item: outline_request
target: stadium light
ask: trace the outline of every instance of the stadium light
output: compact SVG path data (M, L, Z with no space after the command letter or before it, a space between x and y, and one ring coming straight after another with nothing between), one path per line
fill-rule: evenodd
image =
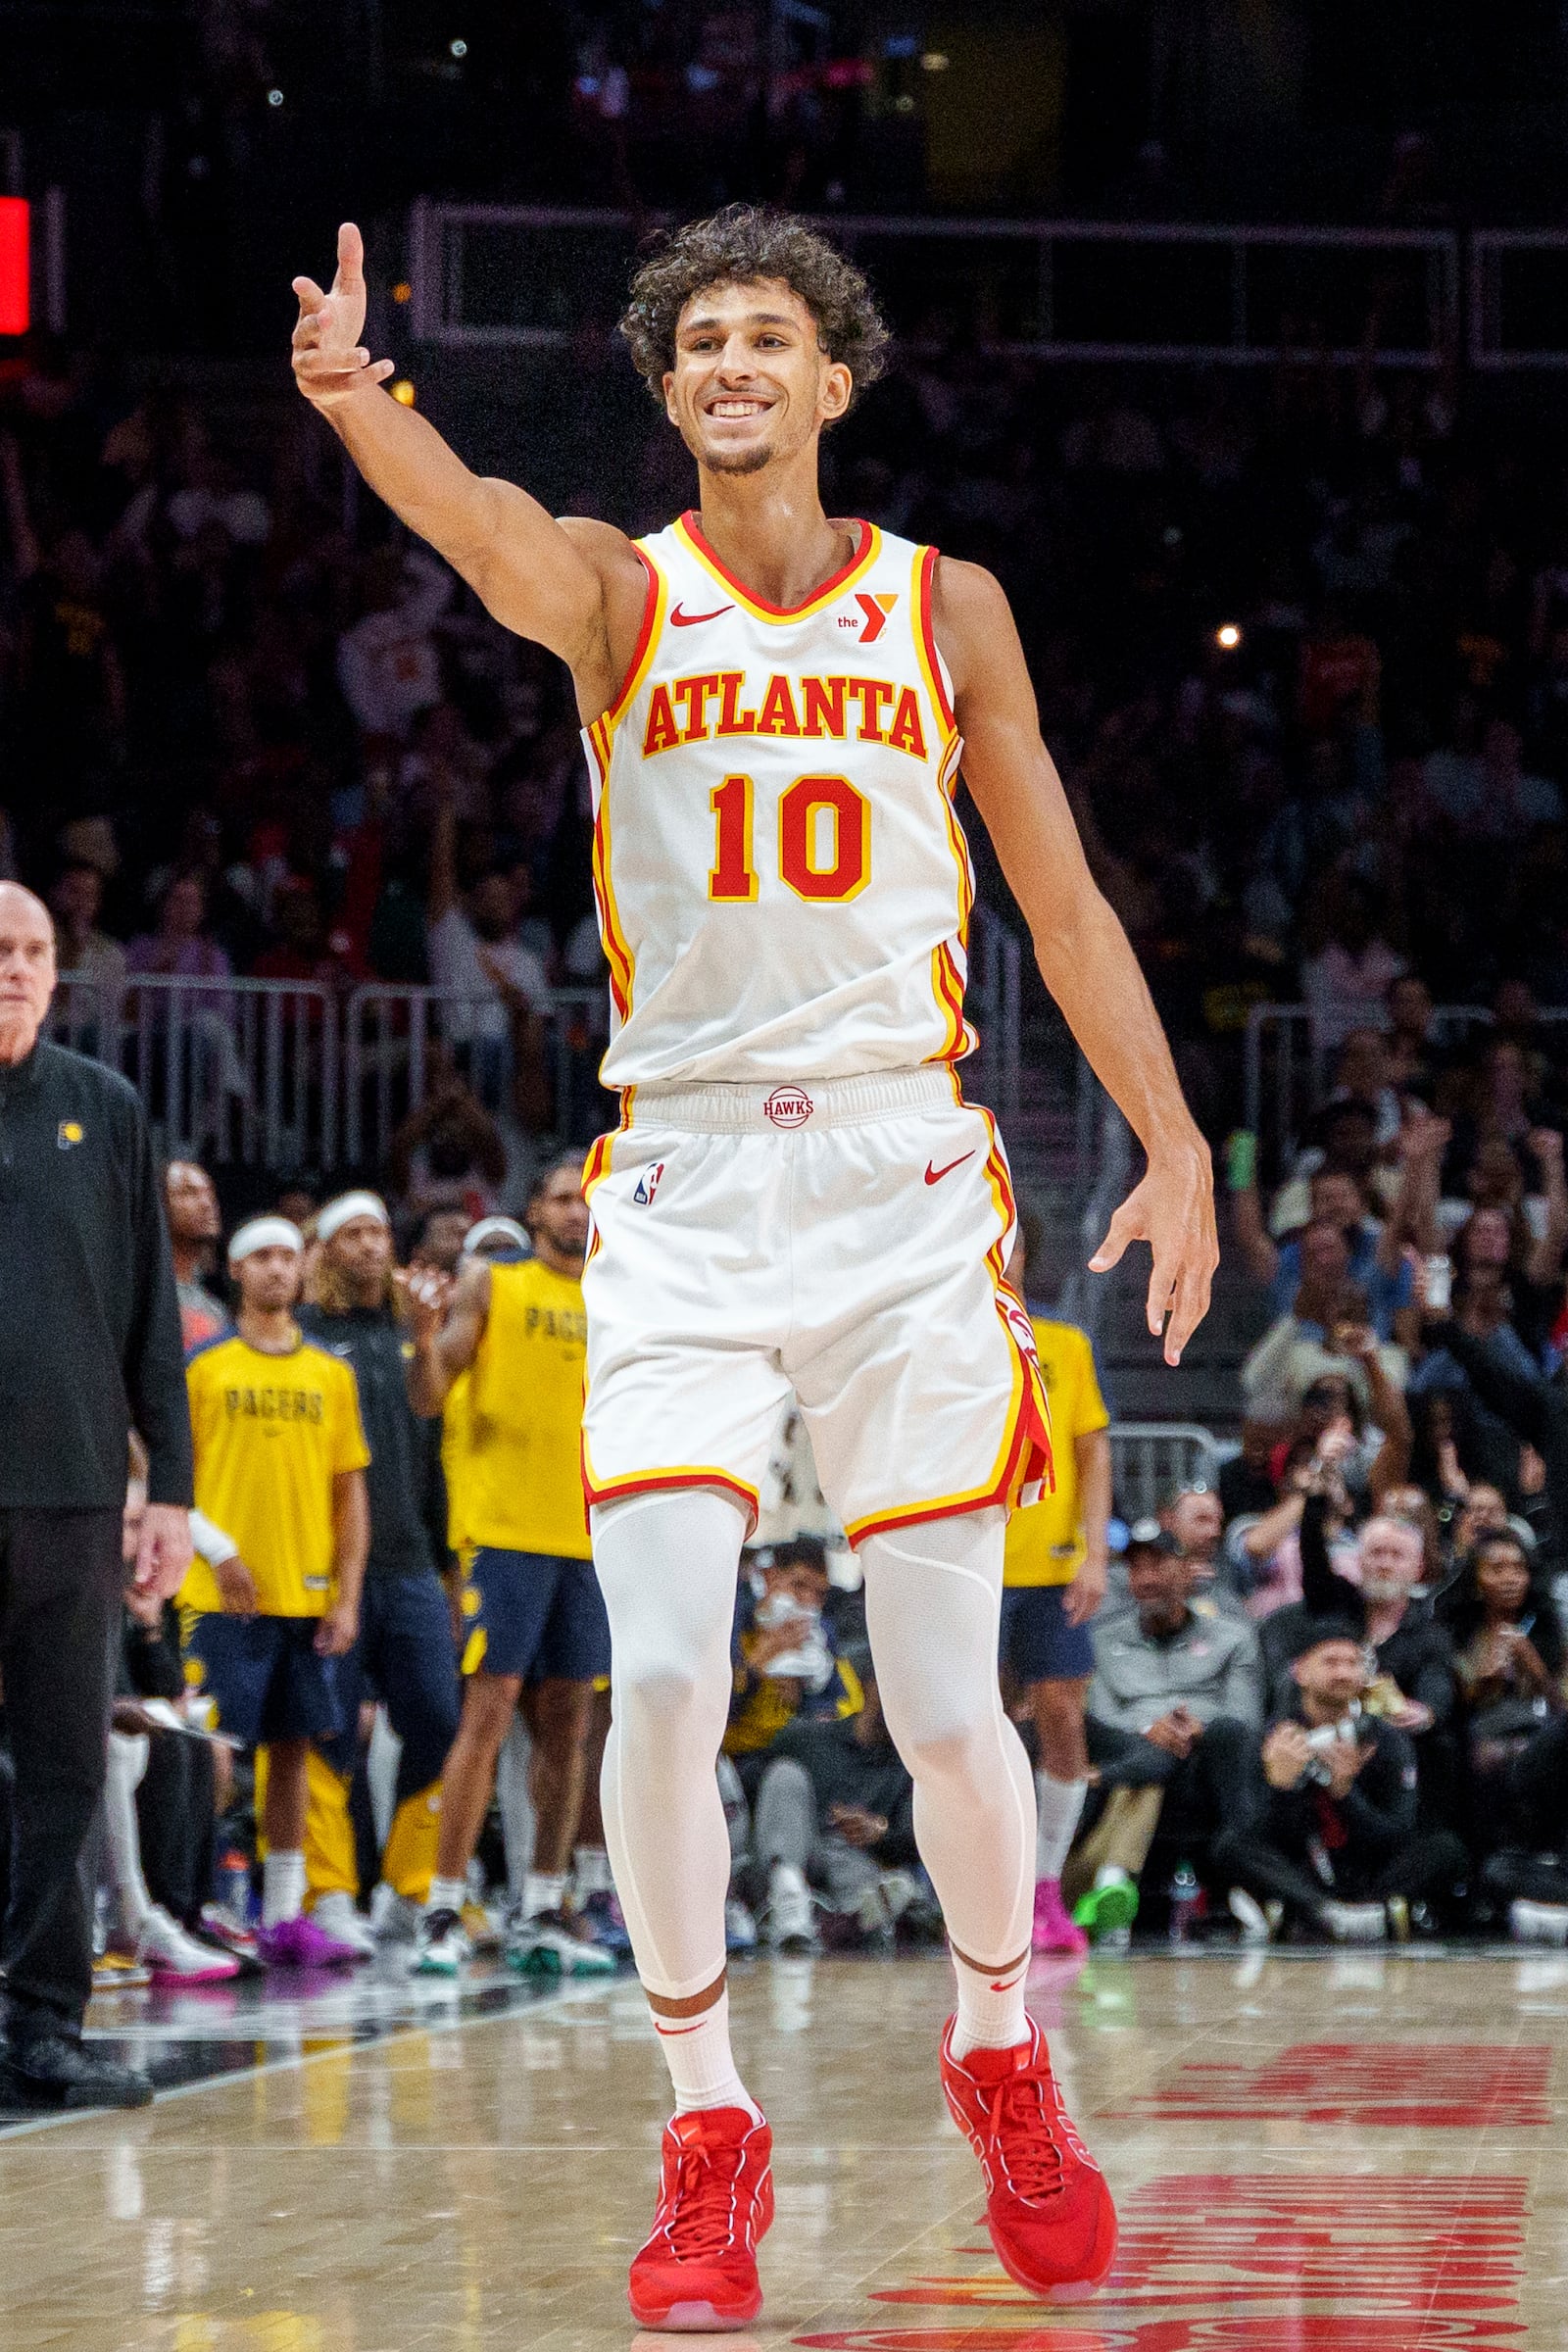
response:
M389 388L393 398L402 405L413 408L416 404L416 386L411 379L401 378L392 382Z
M29 283L29 205L25 199L0 196L0 334L17 335L27 333L30 321Z
M1235 623L1225 623L1216 630L1216 644L1222 649L1228 651L1235 650L1240 646L1242 639L1241 629Z

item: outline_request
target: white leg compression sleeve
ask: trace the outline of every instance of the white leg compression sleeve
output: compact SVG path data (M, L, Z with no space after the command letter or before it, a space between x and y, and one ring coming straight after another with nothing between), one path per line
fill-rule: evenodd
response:
M1031 1937L1036 1838L1035 1791L1025 1750L1001 1702L997 1662L1005 1516L997 1509L919 1523L869 1539L861 1548L868 1631L887 1727L915 1782L914 1823L917 1841L940 1901L953 1944L990 1975L1028 1950Z
M601 1792L607 1843L642 1984L664 2000L683 2000L714 1984L725 1968L724 1907L731 1865L730 1841L715 1768L731 1693L730 1644L740 1552L748 1525L741 1505L712 1490L675 1490L594 1508L591 1517L594 1557L611 1626L612 1721L605 1751Z

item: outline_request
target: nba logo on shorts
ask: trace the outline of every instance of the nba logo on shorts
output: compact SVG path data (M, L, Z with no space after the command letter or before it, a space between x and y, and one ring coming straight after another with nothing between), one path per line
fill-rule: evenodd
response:
M812 1114L815 1105L809 1095L798 1088L782 1087L774 1090L763 1104L764 1114L770 1123L778 1127L793 1128L805 1124Z
M651 1205L664 1170L665 1163L658 1162L643 1171L634 1192L633 1199L636 1205Z

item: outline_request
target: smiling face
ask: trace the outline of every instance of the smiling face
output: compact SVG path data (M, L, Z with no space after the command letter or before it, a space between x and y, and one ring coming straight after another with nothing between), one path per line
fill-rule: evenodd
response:
M815 320L802 298L777 279L720 284L702 290L684 306L676 332L675 365L663 377L666 412L701 467L710 472L745 474L796 457L815 439L823 424L845 414L852 394L851 370L822 351Z

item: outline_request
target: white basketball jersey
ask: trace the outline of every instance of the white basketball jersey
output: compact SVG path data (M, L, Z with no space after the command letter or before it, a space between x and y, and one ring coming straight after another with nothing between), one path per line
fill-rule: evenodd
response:
M650 579L640 642L616 704L585 733L595 806L594 880L615 1018L602 1078L616 1089L655 1081L807 1081L961 1058L975 1044L962 1012L973 870L953 805L961 747L930 615L936 553L859 522L853 560L798 609L781 610L759 600L721 565L692 514L638 544Z

